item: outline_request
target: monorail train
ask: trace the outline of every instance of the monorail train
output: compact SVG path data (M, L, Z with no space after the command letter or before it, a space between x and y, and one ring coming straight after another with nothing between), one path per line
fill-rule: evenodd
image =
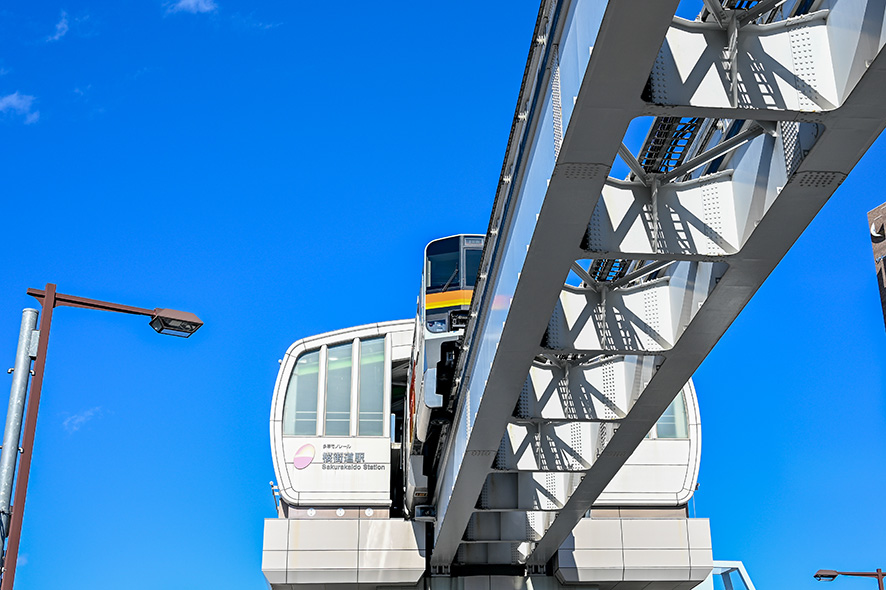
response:
M408 379L406 426L402 458L406 481L405 497L407 510L414 511L415 505L430 502L434 484L432 475L439 457L439 441L449 427L455 402L451 397L454 373L468 316L483 250L484 235L456 235L432 241L425 248L422 276L415 327L414 344Z

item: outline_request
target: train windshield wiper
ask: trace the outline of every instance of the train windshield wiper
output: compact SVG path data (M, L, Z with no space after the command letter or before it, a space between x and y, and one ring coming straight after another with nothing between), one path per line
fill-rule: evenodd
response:
M454 269L452 274L442 288L441 292L446 292L450 285L456 277L458 274L459 268L457 264Z

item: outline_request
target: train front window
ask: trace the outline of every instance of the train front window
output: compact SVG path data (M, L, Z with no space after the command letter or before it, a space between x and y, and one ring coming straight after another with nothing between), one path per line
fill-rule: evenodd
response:
M466 288L474 289L480 266L482 254L482 250L476 249L465 250L465 263L464 278Z
M455 237L436 241L428 245L427 252L428 275L426 288L426 292L431 293L460 289L459 246L459 238Z
M440 292L450 290L453 286L457 289L459 285L459 276L458 251L453 253L443 254L428 257L430 272L430 278L427 292Z

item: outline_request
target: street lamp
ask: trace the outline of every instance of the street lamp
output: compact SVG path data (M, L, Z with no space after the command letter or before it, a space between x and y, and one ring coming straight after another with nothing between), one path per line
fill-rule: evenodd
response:
M166 309L154 309L150 323L151 327L160 334L170 335L187 338L202 326L202 322L192 313Z
M874 572L840 572L833 570L820 570L814 574L814 578L819 581L834 581L839 575L848 576L861 577L876 578L878 582L879 590L884 590L884 578L886 578L886 574L879 568Z
M40 321L39 331L35 329L38 312L33 309L24 309L13 374L13 380L0 460L0 536L8 541L3 559L0 590L12 590L19 546L40 399L42 388L51 322L54 308L60 306L66 306L109 311L150 317L150 326L159 333L187 338L204 324L197 316L191 313L161 308L149 309L129 306L57 293L55 284L49 283L44 290L28 289L27 294L37 298L43 307L43 315ZM34 376L29 397L26 393L29 375ZM15 466L19 452L22 460L15 478ZM22 420L27 397L27 412L22 436ZM10 504L13 480L15 480L14 502ZM31 371L31 359L35 368Z

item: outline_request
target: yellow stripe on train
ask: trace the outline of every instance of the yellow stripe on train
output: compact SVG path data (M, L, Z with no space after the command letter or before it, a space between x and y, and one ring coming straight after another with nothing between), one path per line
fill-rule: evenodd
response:
M459 290L446 292L427 294L426 297L425 308L429 310L447 307L462 306L466 306L470 305L472 298L473 290Z

